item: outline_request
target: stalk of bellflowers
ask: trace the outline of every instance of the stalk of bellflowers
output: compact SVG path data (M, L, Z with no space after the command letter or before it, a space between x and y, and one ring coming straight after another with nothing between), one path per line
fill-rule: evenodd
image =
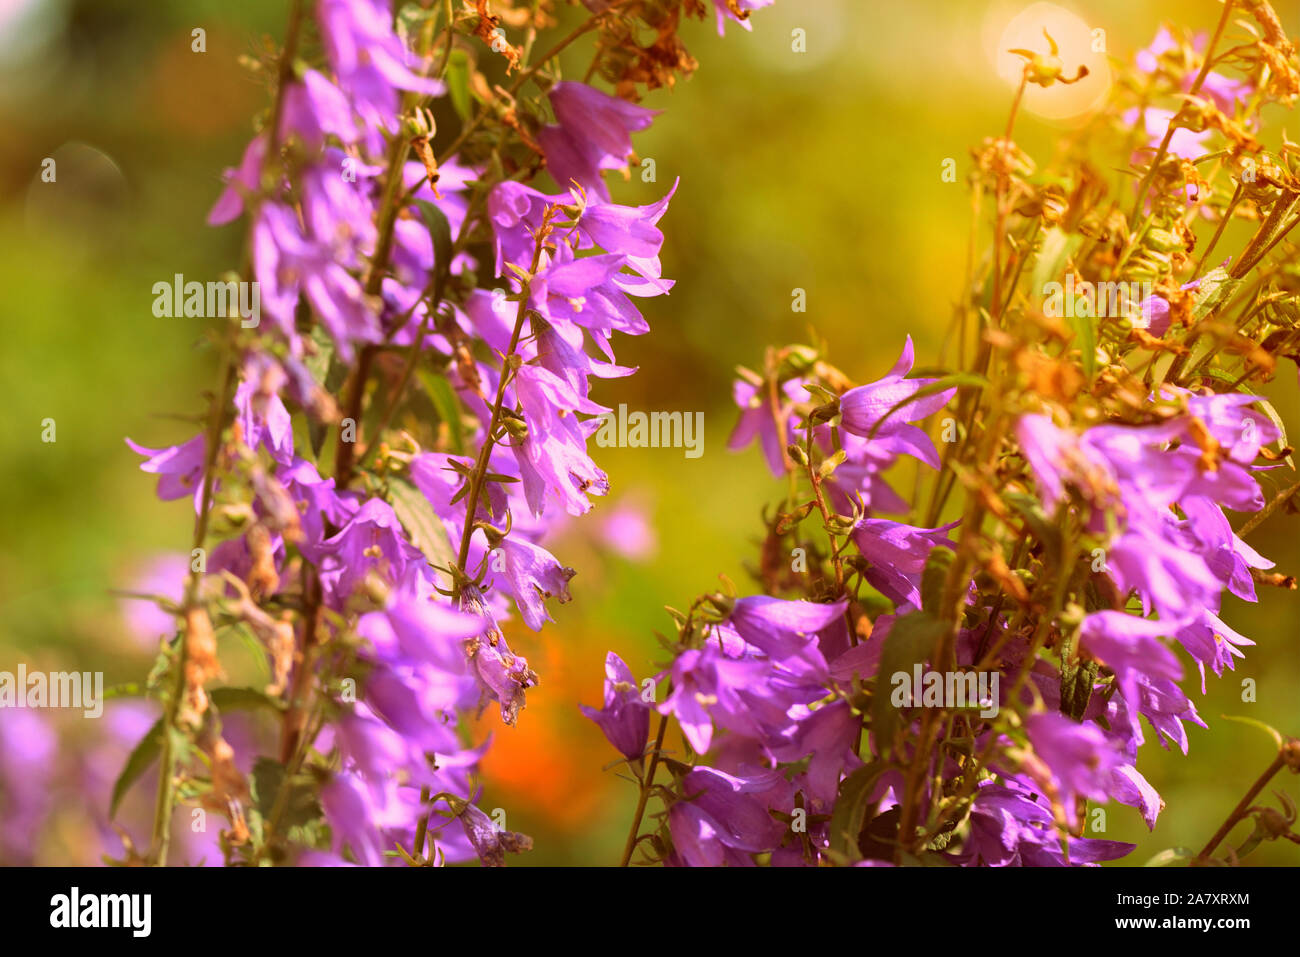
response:
M226 819L216 846L225 864L438 865L472 858L494 866L532 842L483 809L477 767L489 742L474 743L472 716L495 703L505 724L513 726L538 675L508 646L502 624L514 616L535 631L551 619L547 601L568 601L572 574L544 544L556 520L587 513L609 483L586 449L604 408L592 399L590 379L634 373L614 363L613 333L642 335L650 329L632 299L665 295L658 225L676 186L642 206L613 203L603 171L627 167L632 135L654 119L635 99L695 67L673 30L660 23L657 45L680 52L670 61L636 42L652 11L629 1L588 4L574 27L546 46L552 19L539 7L515 10L508 30L487 5L409 4L394 14L383 0L304 0L292 4L284 48L261 72L273 78L272 108L209 214L213 226L246 219L251 280L261 315L223 326L220 382L204 433L164 450L135 445L164 499L193 498L197 520L184 599L159 604L177 623L146 686L164 703L164 716L139 742L114 786L113 809L156 760L159 771L151 847L142 854L126 839L126 860L166 864L175 804ZM261 688L226 684L220 643L238 636L259 646L267 680ZM597 50L590 69L616 91L561 78L557 56L591 34ZM298 39L310 17L321 40L322 62L304 61ZM273 744L234 732L246 713L274 726ZM746 8L718 4L719 20L744 20ZM493 87L485 74L499 69L511 79ZM556 193L529 185L545 172Z
M1078 83L1088 70L1061 61L1053 38L1028 51L1004 133L972 151L973 213L991 208L991 249L970 259L947 348L962 361L915 377L912 339L882 378L860 385L833 363L826 345L770 349L761 371L739 370L734 449L756 442L786 492L769 512L752 594L710 593L678 613L670 661L644 683L611 653L603 709L587 709L641 782L624 858L671 865L846 865L1085 866L1126 856L1134 845L1104 839L1106 802L1132 806L1153 829L1165 802L1136 767L1147 736L1188 753L1187 723L1207 727L1182 682L1187 665L1222 676L1255 643L1223 621L1226 595L1255 602L1258 587L1296 587L1244 539L1295 494L1297 483L1274 474L1293 467L1279 415L1254 386L1275 376L1279 357L1295 358L1300 306L1294 281L1300 184L1297 152L1259 117L1265 103L1292 107L1300 89L1295 47L1268 2L1227 3L1209 41L1165 27L1090 123L1066 137L1059 160L1041 170L1013 139L1025 87ZM1232 863L1267 840L1296 840L1294 803L1283 793L1281 809L1251 804L1277 772L1297 769L1295 741L1271 729L1278 753L1201 852L1174 847L1158 863ZM1132 179L1111 192L1088 158L1119 130ZM1258 224L1241 249L1214 252L1234 216ZM905 496L887 476L909 459L919 478ZM1255 821L1244 843L1215 858L1235 824ZM1257 29L1231 36L1232 13L1250 14ZM670 722L681 732L680 750L666 747ZM649 742L650 711L659 712L655 741ZM656 799L663 808L648 827L647 808ZM1256 515L1234 528L1229 512Z

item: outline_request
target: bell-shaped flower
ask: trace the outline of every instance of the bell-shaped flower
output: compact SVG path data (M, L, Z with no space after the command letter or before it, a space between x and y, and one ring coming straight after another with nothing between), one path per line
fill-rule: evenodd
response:
M612 746L631 761L640 760L645 752L649 734L650 704L643 699L636 681L629 668L619 656L612 651L607 654L605 666L604 705L599 710L585 705L579 708L585 716L596 723Z

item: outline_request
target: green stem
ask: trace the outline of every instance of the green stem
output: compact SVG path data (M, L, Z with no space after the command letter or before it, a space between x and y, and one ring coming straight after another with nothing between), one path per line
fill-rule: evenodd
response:
M1221 842L1226 838L1233 828L1245 815L1258 794L1285 764L1283 755L1279 753L1272 762L1257 779L1194 860L1194 864L1201 864L1205 862Z
M152 833L152 861L155 866L166 866L170 838L170 821L174 805L176 759L174 737L181 705L186 689L187 642L189 625L187 616L185 633L178 638L172 664L174 675L163 724L159 770ZM200 509L195 521L191 551L201 549L206 539L211 509L215 470L225 419L226 406L230 402L234 377L234 365L231 361L233 330L232 326L226 333L221 361L222 373L221 387L212 400L209 423L205 438L206 443L203 484ZM199 606L200 563L192 563L186 587L183 615Z
M1209 259L1209 255L1215 247L1225 229L1242 197L1243 191L1243 185L1238 183L1231 200L1220 221L1217 228L1199 261L1194 274L1194 278L1199 277Z
M526 282L522 289L515 322L508 349L503 359L499 383L482 444L473 469L467 479L469 490L466 497L466 517L457 556L456 572L452 586L454 596L459 597L467 567L471 540L476 526L475 518L479 501L489 468L490 455L496 444L496 433L500 427L506 389L512 378L512 359L516 353L528 312L527 308L529 287ZM553 207L547 210L537 236L532 263L529 273L530 277L538 271L554 211ZM417 833L426 829L431 811L425 813L417 827ZM418 857L422 849L417 844L413 856Z
M522 71L507 90L507 95L512 96L547 63L583 35L593 29L600 20L631 2L631 0L617 0L602 11L594 14L576 28L545 53L535 64ZM485 103L481 109L437 158L437 163L441 165L449 160L486 120L491 111L491 103Z
M185 694L185 670L187 662L187 633L178 639L172 666L175 670L170 697L166 704L160 754L159 774L152 827L151 860L155 866L166 866L170 840L170 820L175 801L175 775L177 758L174 737L181 704ZM201 549L206 539L210 516L216 465L227 405L230 401L235 372L232 360L234 330L229 328L225 335L221 360L221 385L210 409L206 441L203 486L199 512L195 520L192 549ZM278 153L279 126L284 106L284 90L293 77L293 63L297 49L303 15L303 0L292 0L284 47L279 58L277 89L272 109L267 148L263 166L264 170L272 168ZM186 584L183 613L198 607L202 572L193 564Z
M476 510L483 489L491 455L496 443L496 433L500 426L506 389L512 380L511 361L515 356L527 316L529 287L526 283L521 290L517 314L508 348L503 361L501 374L483 442L469 479L470 484L466 502L466 518L457 557L457 567L464 574L468 561L470 544L475 527ZM529 276L534 275L539 267L554 208L547 211L538 234ZM459 592L459 585L454 583L453 587Z
M438 283L432 278L420 301L428 299L426 314L422 319L398 382L368 444L360 458L360 467L372 461L379 446L379 440L392 421L405 390L419 362L423 342L445 294L445 282L439 295L432 298L432 287ZM448 254L449 260L454 260L466 243L482 194L481 192L471 203L461 228ZM391 329L390 337L398 331L399 325L404 325L415 306Z
M620 867L628 867L637 844L640 829L653 785L668 724L668 715L661 714L651 758L641 785L638 803L620 862Z
M1166 154L1173 135L1176 129L1174 125L1177 115L1171 118L1165 134L1155 156L1139 186L1133 209L1129 217L1130 224L1136 222L1148 189L1156 171ZM1195 96L1208 76L1212 62L1213 53L1225 29L1232 11L1234 0L1225 0L1224 8L1214 34L1205 52L1203 65L1187 95Z
M1300 481L1278 493L1265 507L1250 518L1237 532L1237 536L1243 539L1252 532L1282 505L1291 499L1300 489Z

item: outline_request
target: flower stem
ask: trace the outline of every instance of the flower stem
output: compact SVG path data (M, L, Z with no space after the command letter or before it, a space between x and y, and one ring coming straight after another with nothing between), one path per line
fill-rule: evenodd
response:
M628 4L631 0L617 0L603 10L591 16L548 50L531 66L521 72L507 90L507 94L512 96L547 63L575 41L595 27L601 19ZM491 104L486 102L479 111L437 158L437 163L441 165L453 157L469 138L486 120L491 110Z
M401 205L398 201L405 162L410 150L409 139L400 132L391 145L383 198L378 223L378 235L375 251L366 280L365 295L373 297L380 292L385 271L391 253L396 222ZM372 344L361 349L343 417L359 422L371 366L377 350ZM341 429L336 443L335 472L339 489L346 488L353 476L356 447L361 437L354 434L352 442L344 441L345 430Z
M186 633L177 639L173 662L174 676L163 722L159 769L152 833L152 861L155 866L165 866L169 849L171 816L174 804L176 757L173 737L186 687L187 652L189 620L187 615ZM206 539L211 509L215 470L225 419L226 407L231 398L235 364L231 360L233 332L232 326L225 335L221 362L222 384L217 394L213 396L205 442L204 475L200 509L195 521L191 549L201 549ZM192 563L186 587L182 612L187 613L199 604L199 587L202 575L200 563Z
M515 356L528 313L528 288L526 284L522 290L510 342L503 359L501 374L483 442L469 480L470 484L466 502L466 519L458 551L457 568L463 574L466 570L470 545L475 525L474 519L486 476L491 455L496 443L495 435L501 423L501 416L506 390L512 378L511 359ZM553 206L547 210L538 233L529 275L534 275L539 267L554 210ZM453 583L453 588L459 593L459 583Z
M156 866L166 866L170 840L170 821L175 801L175 772L177 759L173 737L185 689L185 672L187 661L187 634L178 640L172 665L175 670L170 697L166 704L160 748L159 776L155 799L150 860ZM216 464L227 407L231 399L235 375L233 359L234 334L233 327L225 333L220 364L221 386L212 401L206 437L203 485L199 511L195 521L192 549L201 549L206 539L211 509ZM280 120L284 105L284 90L293 75L293 62L296 55L303 16L303 0L292 0L284 45L278 62L278 81L271 116L264 167L269 168L277 156ZM193 562L186 585L182 614L198 606L202 565Z
M528 313L528 287L525 283L522 289L515 322L508 348L504 356L496 394L482 444L473 469L467 479L469 490L466 497L466 517L457 555L456 573L451 587L455 596L459 597L468 562L471 540L476 526L475 516L488 471L491 453L496 443L496 433L500 426L506 390L512 378L511 359L515 356ZM538 271L555 208L547 209L538 232L529 277ZM417 825L417 841L412 856L418 859L422 851L423 840L432 811L423 814Z
M1193 278L1199 277L1202 273L1211 253L1225 229L1242 197L1244 187L1238 183L1228 206L1224 212L1216 230L1198 262Z
M420 299L426 303L426 312L417 330L402 371L383 412L360 458L361 467L372 461L380 446L380 440L392 421L406 389L423 353L424 340L445 297L445 281L435 295L434 288L439 285L436 280L432 280ZM464 247L479 206L479 196L471 203L461 228L449 251L448 258L453 260ZM409 313L390 332L390 338L409 318ZM407 200L408 194L402 200L403 205ZM448 262L446 269L451 269Z
M999 173L996 188L996 218L994 236L992 289L990 305L995 311L991 318L994 323L999 323L1001 312L999 305L1001 301L1002 271L1001 252L1007 217L1010 211L1007 204L1005 195L1007 183L1007 174L1004 167ZM1003 139L1003 148L1009 156L1012 145L1012 136L1014 125L1029 77L1029 67L1025 66L1008 117ZM981 347L981 355L987 354L987 348Z
M1300 489L1300 482L1296 482L1278 493L1265 507L1250 518L1236 533L1238 537L1243 539L1252 532L1280 507L1292 498Z
M1173 123L1178 119L1176 115L1170 119L1168 127L1155 156L1139 186L1133 209L1129 217L1130 224L1136 222L1148 189L1156 171L1166 154L1176 128ZM1205 51L1203 66L1187 94L1194 97L1208 76L1214 52L1230 17L1234 0L1225 0L1224 8L1214 34Z
M669 716L661 713L654 745L645 776L642 778L638 803L625 845L619 867L628 867L638 841L638 836L653 785L667 729Z
M1285 764L1284 755L1280 752L1272 762L1256 780L1227 818L1194 860L1194 865L1203 864L1222 841L1226 838L1233 828L1245 815L1257 795Z

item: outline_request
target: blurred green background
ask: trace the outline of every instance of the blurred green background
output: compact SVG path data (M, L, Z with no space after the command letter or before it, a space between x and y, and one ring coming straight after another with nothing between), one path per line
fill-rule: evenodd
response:
M664 272L678 282L670 297L645 303L652 334L616 344L620 363L641 366L637 377L599 382L594 398L608 405L705 412L705 455L687 460L679 450L598 450L615 492L554 548L578 572L571 602L539 638L515 635L541 678L516 729L495 727L486 805L506 807L511 828L533 834L537 849L517 863L615 863L634 804L632 787L602 768L614 755L575 705L600 702L603 653L616 649L639 675L663 665L652 633L669 625L663 604L684 606L725 572L744 590L763 503L779 494L755 449L729 455L732 368L760 363L765 345L807 340L810 328L832 345L838 366L863 381L891 366L909 332L922 365L933 362L959 290L970 210L963 180L971 146L1003 129L1011 91L995 74L990 53L1003 25L1028 5L970 0L780 0L753 16L751 35L732 25L720 39L709 22L682 31L701 68L694 78L645 101L666 111L635 141L639 154L656 159L658 183L615 183L616 201L649 203L679 175L682 184L665 219ZM225 168L238 161L266 92L236 61L282 31L285 4L245 0L140 3L136 0L0 0L0 392L8 401L0 433L0 666L103 669L107 684L141 679L150 661L108 589L129 587L154 555L188 549L190 513L186 502L159 503L123 436L158 448L185 438L212 382L211 356L197 348L202 320L154 318L151 286L177 272L210 279L240 262L241 226L212 229L203 224ZM1300 595L1269 590L1256 607L1233 601L1224 618L1259 643L1235 672L1192 694L1213 733L1190 726L1190 755L1168 754L1149 739L1138 764L1169 804L1151 835L1135 811L1112 804L1105 837L1139 842L1132 864L1170 846L1201 845L1272 756L1269 740L1253 729L1219 720L1221 713L1245 714L1300 734L1300 646L1293 631ZM1208 31L1220 12L1211 1L1090 0L1069 6L1090 26L1105 29L1110 55L1128 61L1168 17ZM638 562L610 554L593 533L604 511L623 502L647 507L658 548ZM1251 540L1285 572L1300 569L1299 518L1279 515ZM1026 114L1015 139L1044 161L1064 127ZM1287 422L1300 422L1294 369L1285 363L1270 391ZM1295 864L1298 849L1283 844L1258 851L1252 863ZM946 157L957 159L959 183L942 183L939 168ZM1243 677L1258 681L1258 703L1239 701ZM579 76L591 53L580 43L568 62ZM57 183L39 181L45 157L58 160ZM191 53L190 30L207 30L207 52ZM791 313L791 290L807 290L807 313ZM791 52L791 30L806 30L807 53ZM40 441L46 418L56 421L57 442ZM1278 7L1294 32L1300 10Z

